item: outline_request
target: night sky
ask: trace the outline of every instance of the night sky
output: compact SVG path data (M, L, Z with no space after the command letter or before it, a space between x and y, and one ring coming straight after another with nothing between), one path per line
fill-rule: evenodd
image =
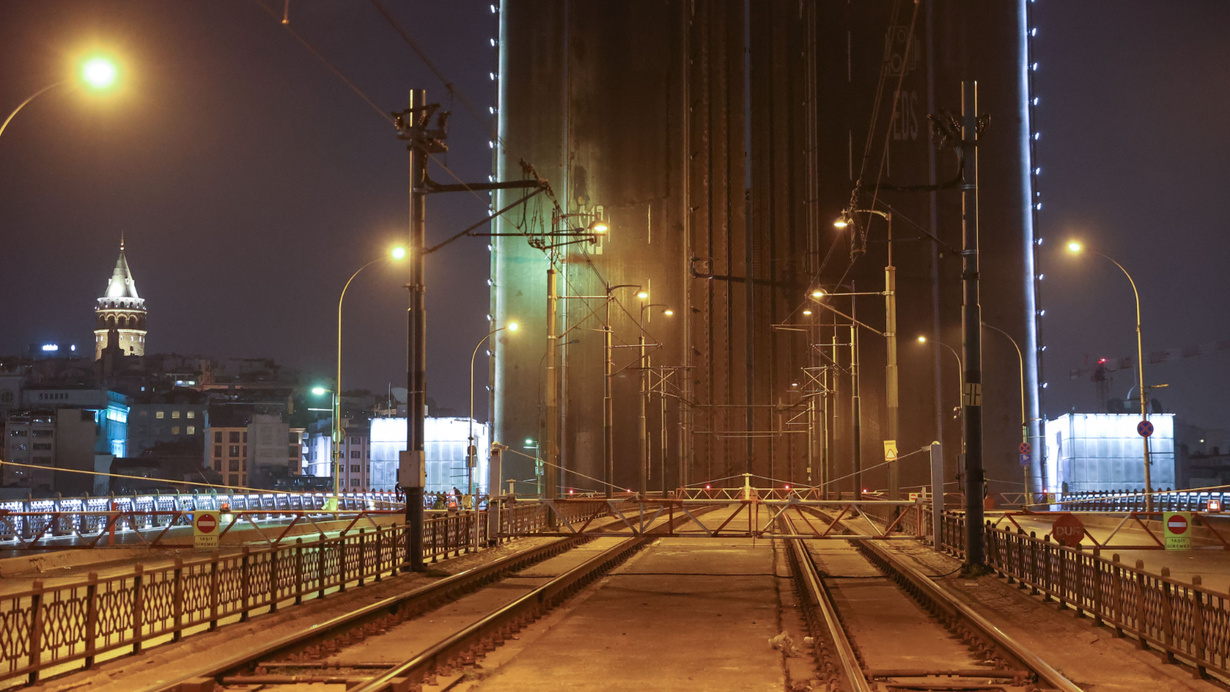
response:
M1045 274L1041 291L1045 379L1044 405L1048 416L1093 409L1096 389L1087 374L1071 380L1068 372L1100 357L1114 358L1136 354L1134 302L1130 283L1113 264L1098 256L1071 257L1063 250L1068 237L1079 237L1125 266L1140 291L1146 385L1169 383L1154 395L1183 421L1206 427L1230 427L1230 349L1156 365L1148 365L1148 353L1230 340L1230 277L1225 268L1228 251L1225 186L1230 180L1230 88L1230 47L1223 30L1230 25L1230 4L1216 0L1079 2L1040 0L1036 4L1037 112L1039 183L1043 203L1037 232L1045 239L1039 267ZM1134 370L1115 374L1110 395L1126 396L1137 379Z
M407 236L407 153L391 124L333 73L280 24L283 0L55 2L0 3L0 108L6 115L29 94L63 77L76 50L105 45L122 61L123 89L105 97L59 88L26 105L0 139L0 226L3 230L4 282L8 289L0 353L20 353L32 343L55 340L92 348L92 305L108 283L123 232L136 285L149 310L148 351L244 358L265 357L330 379L334 368L337 299L349 274ZM407 108L409 89L422 88L453 112L446 165L464 181L485 181L491 170L490 136L494 87L496 19L486 2L382 2L457 90L455 99L371 2L291 0L291 25L384 112ZM465 411L470 352L486 332L488 256L485 239L466 239L428 257L429 395L441 405ZM373 265L357 277L344 298L343 385L380 391L405 385L405 263ZM428 201L428 242L436 242L486 215L487 197L436 194ZM431 175L442 182L456 182L436 165ZM467 111L463 98L482 114L481 122Z
M407 234L407 156L391 125L280 24L283 2L277 0L64 2L0 0L0 116L42 87L64 77L75 54L92 47L107 47L122 63L123 88L105 97L58 87L25 106L0 139L0 231L5 299L0 353L17 354L36 342L61 341L92 349L92 310L111 273L123 232L138 290L149 308L149 351L231 358L271 357L308 375L332 376L338 293L351 273ZM1230 178L1230 89L1229 3L1218 0L1174 2L1037 0L1034 11L1038 147L1043 208L1040 215L1044 364L1046 414L1094 409L1094 389L1086 374L1071 380L1068 372L1100 357L1135 356L1132 290L1119 270L1099 256L1067 257L1062 245L1074 235L1124 264L1141 290L1145 352L1230 341L1230 300L1222 187ZM496 24L487 2L381 2L456 90L453 96L372 3L335 0L290 0L290 25L384 112L406 107L408 89L422 88L453 112L446 165L464 181L483 181L491 171L491 138ZM464 412L470 352L486 332L488 259L485 239L464 239L428 258L429 394L440 405ZM345 300L344 385L380 391L405 384L405 266L377 263L354 280ZM1230 412L1230 349L1146 367L1146 384L1169 383L1157 396L1167 408L1194 425L1223 426ZM453 193L428 199L428 240L436 243L486 214L487 197ZM1136 373L1116 373L1111 393L1125 397ZM433 165L433 178L453 183L445 170Z

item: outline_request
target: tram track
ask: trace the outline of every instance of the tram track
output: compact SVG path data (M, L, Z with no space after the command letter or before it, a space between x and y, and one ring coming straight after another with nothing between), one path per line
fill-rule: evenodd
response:
M795 583L813 641L818 677L836 689L857 692L877 690L993 690L1031 692L1050 691L1077 692L1080 688L950 594L927 575L899 559L890 551L867 540L813 542L786 539ZM785 518L784 532L795 532L790 520Z
M175 678L142 688L142 692L203 689L213 682L213 690L274 690L314 684L343 684L350 691L409 690L437 681L438 676L460 675L477 660L654 539L653 535L624 538L592 538L580 534L512 555L370 605L212 664L208 669L187 671ZM424 619L441 624L426 627ZM664 529L670 522L662 520L658 528ZM431 631L430 641L424 640L425 631Z

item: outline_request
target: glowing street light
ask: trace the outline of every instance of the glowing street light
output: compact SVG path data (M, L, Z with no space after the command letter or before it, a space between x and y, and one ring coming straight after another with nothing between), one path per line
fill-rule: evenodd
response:
M78 77L81 83L94 90L104 90L114 85L118 79L118 68L112 60L99 56L95 56L82 63ZM77 78L66 78L51 84L37 91L22 102L12 111L0 126L0 136L3 134L8 125L22 108L39 96L57 87L78 82Z
M82 65L81 77L87 84L95 89L105 89L111 87L117 82L118 70L114 62L104 57L97 56L89 59Z
M469 430L466 460L467 464L467 492L472 498L471 505L477 512L477 503L473 501L474 492L473 471L476 465L476 451L473 426L474 418L474 370L475 358L480 347L493 335L506 329L511 332L518 331L519 325L515 322L510 322L505 326L494 329L484 336L476 345L473 351L470 366L469 417Z
M1137 363L1139 404L1142 421L1147 421L1148 417L1143 372L1143 357L1141 327L1141 315L1139 293L1132 277L1120 263L1107 255L1098 251L1085 248L1077 241L1073 240L1066 245L1070 253L1077 254L1087 251L1100 256L1109 261L1122 271L1129 281L1134 293L1136 316ZM1146 512L1152 512L1150 461L1150 446L1149 437L1142 436L1143 448L1145 507Z
M333 420L333 502L336 506L340 495L340 468L341 464L340 445L345 433L341 421L342 385L341 374L342 352L342 314L344 297L350 284L363 270L372 265L383 261L404 259L407 255L406 248L399 246L390 249L388 255L376 258L363 265L352 274L346 282L339 297L337 316L337 339L336 366Z
M648 470L650 462L650 453L647 426L647 406L649 394L648 377L649 364L646 349L645 331L646 311L656 307L663 308L662 313L668 317L674 315L673 310L663 304L646 304L640 307L640 332L638 337L640 374L640 396L639 439L641 451L640 486L640 491L643 497L647 493L648 487ZM643 300L648 298L648 293L642 291L637 294ZM663 458L663 493L666 489L664 474L665 458Z

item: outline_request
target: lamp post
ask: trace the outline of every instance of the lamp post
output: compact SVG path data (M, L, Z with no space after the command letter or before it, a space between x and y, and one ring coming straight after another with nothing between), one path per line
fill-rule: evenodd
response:
M534 440L527 438L524 445L526 449L534 449L534 459L535 463L534 467L536 486L536 494L541 499L543 495L543 481L542 464L540 456L540 444Z
M640 485L639 489L642 497L646 495L648 487L648 470L650 462L650 456L647 427L648 379L648 363L646 349L645 331L646 311L655 307L664 307L663 314L670 317L674 314L672 310L664 304L643 304L640 309L640 332L638 337L640 377L640 386L639 423L638 436L641 452Z
M353 273L345 283L338 300L337 319L337 340L333 422L333 501L335 508L339 498L340 466L341 462L340 451L340 444L344 434L344 430L341 421L342 390L341 381L342 341L342 325L343 303L346 292L352 281L365 269L374 264L392 259L397 261L406 257L406 251L405 247L398 246L391 249L389 255L376 258L363 265Z
M851 214L858 213L880 216L886 221L887 233L887 256L885 270L885 288L884 292L885 304L886 324L884 333L887 353L886 376L887 432L888 440L896 444L899 432L899 394L896 321L895 267L892 260L892 213L871 209L848 209L833 225L840 229L851 225ZM899 467L895 460L888 467L888 484L889 498L894 500L899 499Z
M339 441L337 413L338 409L336 387L333 389L317 386L310 391L318 397L327 393L331 395L330 405L331 443L330 456L331 466L336 467L336 461L338 457L337 450ZM336 511L338 503L336 478L338 474L334 473L334 496L326 501L325 509L329 511ZM324 409L308 409L319 411Z
M638 289L637 297L644 301L649 295L636 284L620 284L608 287L605 293L605 323L604 327L605 337L604 347L605 357L604 390L604 442L605 496L609 499L613 494L613 470L614 460L613 415L612 380L613 376L613 332L610 313L610 306L614 291L623 288L633 288Z
M996 332L1007 338L1014 347L1018 355L1020 370L1020 393L1022 440L1023 445L1029 443L1028 420L1026 414L1025 399L1026 387L1023 354L1019 346L1013 337L1003 330L983 322L981 326ZM1026 463L1023 470L1024 476L1026 504L1032 504L1032 494L1030 488L1029 474L1030 466ZM1020 454L1025 455L1024 450Z
M957 350L947 344L936 340L934 343L942 347L952 354L956 360L957 364L958 386L958 402L964 387L963 365L960 354ZM962 451L964 451L964 418L961 414L961 408L958 404L957 410L962 422ZM917 339L919 343L924 344L928 342L927 336L919 335Z
M476 345L472 354L470 365L469 416L469 426L467 456L467 493L472 497L471 504L476 512L478 503L474 501L473 470L476 465L476 453L474 431L474 367L476 354L480 347L493 335L506 329L513 332L517 331L519 325L515 322L509 322L506 326L496 328L483 337Z
M1117 261L1101 252L1085 248L1077 241L1072 241L1067 244L1068 250L1074 254L1087 251L1100 256L1114 264L1128 279L1133 291L1135 301L1137 354L1138 388L1140 414L1143 422L1148 422L1148 417L1143 372L1143 360L1140 300L1137 287L1130 273ZM1148 436L1142 436L1143 448L1145 512L1152 512L1152 505L1150 467L1150 444Z
M856 304L851 300L851 314L846 314L822 301L825 297L836 296L883 295L878 292L859 292L831 293L818 289L810 294L811 299L818 305L850 322L851 374L852 404L853 454L854 500L861 500L862 496L861 409L859 363L858 328L861 327L887 338L890 333L881 331L857 319Z
M563 466L560 462L560 437L559 384L560 370L557 366L557 350L560 336L557 332L557 311L558 305L556 259L559 247L580 243L597 244L600 238L610 231L609 223L595 214L578 212L567 214L557 214L553 217L550 243L540 237L531 237L530 244L548 253L547 292L546 397L546 419L545 488L540 489L547 499L555 499L557 492L557 480L562 478ZM586 222L585 228L568 228L569 217L579 217Z
M114 62L104 57L96 56L83 61L78 78L80 82L95 90L104 90L114 85L118 78L118 69ZM73 78L67 78L48 85L37 91L23 101L11 112L0 126L0 136L4 132L8 125L22 108L39 96L60 86L78 81Z

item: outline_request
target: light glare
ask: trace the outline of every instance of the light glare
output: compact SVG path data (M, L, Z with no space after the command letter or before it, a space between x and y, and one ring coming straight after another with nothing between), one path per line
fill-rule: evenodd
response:
M98 57L87 60L82 66L82 77L87 84L96 89L103 89L111 86L115 83L117 76L117 69L114 63L104 58Z
M1070 241L1067 246L1068 250L1074 253L1077 253L1081 251L1082 247L1080 243L1076 241Z

